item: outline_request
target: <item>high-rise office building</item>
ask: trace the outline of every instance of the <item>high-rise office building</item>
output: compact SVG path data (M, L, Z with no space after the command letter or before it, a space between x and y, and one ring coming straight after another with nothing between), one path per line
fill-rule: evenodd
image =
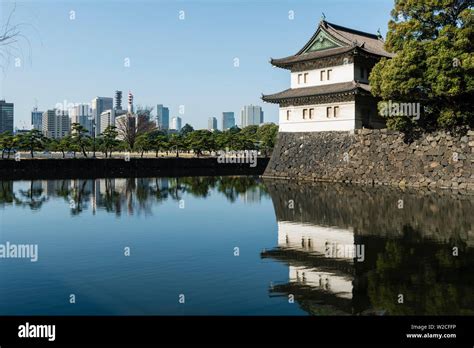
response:
M215 117L209 117L208 122L208 130L213 131L217 130L217 118Z
M182 127L182 118L178 116L172 118L172 124L171 128L177 131L180 131Z
M122 110L122 91L116 90L115 93L115 110Z
M245 127L252 125L259 125L263 123L264 121L264 116L262 108L259 106L249 105L245 105L241 110L241 124L242 128Z
M111 110L106 110L102 113L100 115L100 129L102 129L102 133L105 131L108 126L115 126L115 121L117 116L114 109L109 109Z
M42 121L43 111L38 111L38 108L36 107L32 110L31 115L31 119L32 129L42 131Z
M4 100L0 100L0 133L2 133L8 131L12 133L13 133L14 123L14 104L12 103L8 103Z
M235 121L234 112L223 112L222 115L222 130L224 131L229 129L235 126Z
M50 138L59 139L70 134L70 119L67 111L56 109L48 110L43 113L42 124L42 129L43 135Z
M169 109L168 107L164 107L161 103L157 105L157 110L156 125L159 130L168 130L169 128Z
M113 107L113 98L107 97L97 97L92 100L92 114L93 118L95 121L95 131L97 136L101 133L100 124L100 116L103 111L112 109Z
M69 110L69 115L71 120L71 124L77 123L84 127L88 131L88 135L93 136L93 125L92 112L88 104L80 104L75 106Z
M103 133L105 131L108 126L115 126L115 117L116 117L114 108L109 110L107 110L101 113L100 118L100 127Z

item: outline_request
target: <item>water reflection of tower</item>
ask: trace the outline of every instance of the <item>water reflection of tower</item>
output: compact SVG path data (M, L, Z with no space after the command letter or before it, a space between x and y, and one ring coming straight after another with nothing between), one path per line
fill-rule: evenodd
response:
M315 314L322 312L337 314L352 314L353 283L354 275L353 260L351 256L342 255L334 258L326 256L327 245L354 245L354 232L347 229L332 228L292 222L278 221L278 247L272 250L263 252L261 257L274 259L286 263L289 270L288 283L275 285L272 291L276 293L293 294L298 302L304 307L312 307L309 311Z

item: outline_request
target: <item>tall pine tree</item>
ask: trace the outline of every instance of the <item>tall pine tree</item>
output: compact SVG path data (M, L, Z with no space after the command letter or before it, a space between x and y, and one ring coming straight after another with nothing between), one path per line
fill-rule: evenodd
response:
M461 126L474 126L473 98L474 94L474 69L473 46L474 34L472 0L395 0L395 6L391 13L392 17L388 25L386 49L396 55L393 59L383 59L373 68L370 78L372 93L386 101L390 100L398 102L421 102L423 113L419 120L405 117L387 118L388 128L406 130L415 128L426 131L437 129L452 129Z

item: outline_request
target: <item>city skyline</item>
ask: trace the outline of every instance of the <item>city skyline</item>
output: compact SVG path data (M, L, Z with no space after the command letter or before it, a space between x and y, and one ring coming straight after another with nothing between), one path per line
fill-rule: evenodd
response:
M93 98L91 103L75 104L68 104L66 100L60 103L51 108L46 108L45 111L40 111L35 105L30 112L30 124L21 128L14 125L11 132L26 130L42 130L41 121L43 114L49 111L58 111L63 115L68 116L70 123L79 123L92 135L94 126L96 131L96 136L98 136L103 132L104 116L109 120L105 123L108 125L112 124L111 120L126 113L134 113L133 93L129 92L129 98L127 110L121 109L122 95L122 91L116 90L114 98L108 97L97 97ZM244 105L240 110L240 122L236 122L234 111L222 112L221 121L221 129L217 126L213 129L218 130L225 130L235 126L241 128L251 125L259 125L264 124L264 114L262 106L249 104L251 105ZM157 104L150 114L151 118L155 123L158 130L166 130L170 129L170 121L177 118L182 121L183 118L179 116L172 116L170 120L169 108L161 104ZM249 121L247 116L243 116L244 111L250 108L255 108L259 110L259 120ZM208 117L207 129L209 129L209 119L213 118L217 120L215 117ZM225 121L226 115L231 117L232 120ZM233 124L225 127L224 123L229 122ZM184 123L193 126L189 121ZM278 121L274 122L266 122L278 124ZM197 129L206 129L206 127L202 127ZM13 107L15 103L9 103Z
M289 79L283 72L276 72L268 64L269 58L283 56L298 49L302 42L292 42L294 37L305 38L313 31L323 11L329 20L362 30L373 32L379 28L385 33L392 1L364 0L365 6L344 0L327 3L313 3L306 1L297 4L275 1L270 8L265 2L257 2L249 12L246 3L218 4L205 1L197 5L189 2L152 4L146 1L137 4L133 15L127 15L126 6L114 6L110 3L92 4L87 2L70 4L43 2L39 4L21 2L13 18L18 22L30 23L36 30L26 30L25 34L31 42L31 54L24 54L18 67L14 58L2 74L2 89L0 97L15 104L15 128L30 128L31 109L47 110L64 100L77 104L88 103L95 96L113 97L115 90L127 91L132 90L136 96L136 105L154 105L164 102L170 109L170 117L179 116L199 129L205 129L209 115L218 115L224 110L233 110L237 116L242 105L261 105L266 116L266 122L278 122L278 110L274 105L264 104L260 99L262 92L286 87ZM127 32L114 37L112 23L125 16L131 24ZM88 50L72 49L79 42L87 42ZM148 54L142 54L141 43L146 43ZM367 15L367 11L387 15L375 17ZM241 20L248 17L255 20L246 20L247 26L241 26ZM262 17L268 25L260 26ZM10 5L4 4L4 8L7 14ZM184 114L176 112L184 106ZM275 32L277 26L283 29ZM148 12L157 14L150 17Z

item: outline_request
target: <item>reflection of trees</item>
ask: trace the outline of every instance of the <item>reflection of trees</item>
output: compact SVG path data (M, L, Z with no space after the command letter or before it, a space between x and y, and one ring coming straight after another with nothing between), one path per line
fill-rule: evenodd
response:
M358 242L366 245L365 262L346 264L337 260L290 249L278 248L262 253L261 257L275 259L289 266L304 267L308 270L316 269L331 272L352 278L353 290L351 299L342 298L320 288L297 282L275 285L270 291L271 295L293 295L303 310L313 315L370 314L384 313L390 315L474 315L474 256L472 248L468 248L466 242L455 244L459 249L459 257L452 256L452 245L423 240L420 232L406 225L403 238L392 238L369 236L364 237ZM404 304L397 303L399 293L404 296Z
M100 202L101 202L100 206L107 212L115 212L120 213L120 194L114 190L113 179L107 178L103 180L104 186L104 192L100 194Z
M472 271L474 264L474 254L465 244L459 241L456 245L459 249L459 256L452 256L452 244L424 243L419 243L420 232L408 225L404 227L405 234L401 239L384 241L384 248L377 251L375 265L368 273L368 294L373 308L386 310L393 315L437 315L474 314L474 275ZM403 295L404 299L403 305L397 302L399 293Z
M239 195L243 194L252 189L258 187L261 194L266 194L265 186L252 177L223 177L218 184L218 191L224 195L230 202L235 202Z
M363 188L332 184L299 185L281 181L265 180L274 205L278 222L291 222L295 230L307 226L330 226L354 231L354 242L365 246L365 262L351 262L346 264L349 269L343 268L333 259L320 254L312 254L305 250L296 250L280 247L261 253L262 257L268 257L288 265L342 273L352 278L352 296L349 306L345 299L334 297L318 288L290 281L286 284L275 286L269 294L292 294L303 309L311 314L352 314L427 315L474 315L474 255L471 232L474 224L473 208L474 204L472 197L451 195L449 191L420 193L386 188ZM403 198L404 208L399 210L396 203ZM398 294L404 295L404 304L398 304ZM454 245L459 249L459 256L453 256ZM290 200L294 202L294 208L289 207Z
M111 178L88 180L79 179L71 180L31 181L28 190L21 188L15 193L13 181L0 181L0 205L8 204L14 202L19 205L28 206L32 209L38 209L51 197L62 198L70 207L71 214L78 215L89 209L90 201L95 209L100 208L107 212L112 212L120 216L124 210L130 214L151 214L153 205L164 202L169 199L179 201L186 195L202 198L208 198L213 189L225 196L229 201L233 202L240 196L250 190L261 195L266 194L263 184L257 178L247 177L175 177L173 178L131 178L117 179Z
M71 190L69 198L69 202L71 210L71 214L75 215L79 215L83 210L87 209L87 202L92 192L87 189L88 180L77 180L76 184L72 190Z
M15 201L15 196L13 192L13 181L0 181L0 206L3 206L7 204L11 204Z
M28 190L19 190L18 195L13 194L15 197L15 204L22 206L26 206L33 210L39 209L42 207L43 203L47 201L47 197L43 196L43 189L35 185L35 181L31 181Z

